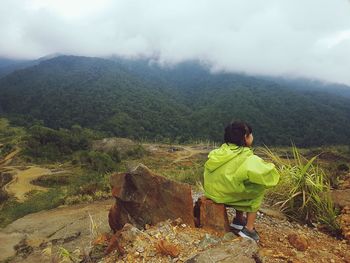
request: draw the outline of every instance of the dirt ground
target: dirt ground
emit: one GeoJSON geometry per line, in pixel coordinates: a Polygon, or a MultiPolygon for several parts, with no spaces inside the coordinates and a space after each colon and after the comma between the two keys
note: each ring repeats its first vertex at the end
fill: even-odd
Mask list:
{"type": "MultiPolygon", "coordinates": [[[[262,238],[259,244],[259,255],[267,262],[292,262],[296,263],[307,262],[346,262],[350,263],[350,244],[345,240],[337,239],[316,229],[301,225],[295,222],[288,221],[284,216],[268,208],[262,208],[257,219],[256,228],[262,238]],[[296,236],[301,244],[301,248],[292,240],[291,236],[296,236]]],[[[144,160],[146,165],[153,169],[171,169],[178,166],[189,167],[194,163],[204,163],[207,155],[213,147],[205,145],[201,146],[193,146],[153,144],[145,144],[144,146],[150,154],[144,160]]],[[[7,184],[6,188],[8,192],[13,194],[20,200],[24,200],[26,193],[32,190],[45,190],[47,189],[39,186],[32,185],[31,181],[52,172],[48,169],[35,166],[29,166],[24,168],[7,166],[6,169],[13,172],[15,175],[11,183],[7,184]]],[[[190,238],[182,242],[187,242],[180,246],[184,249],[197,249],[206,237],[202,230],[194,229],[185,228],[179,228],[180,236],[184,237],[185,231],[190,238]],[[193,240],[190,239],[192,234],[193,231],[193,240]]],[[[142,256],[142,252],[135,251],[136,254],[125,258],[117,262],[147,262],[142,256]]],[[[154,257],[158,258],[160,262],[183,262],[180,258],[175,259],[155,254],[154,257]]],[[[45,224],[46,220],[45,218],[33,214],[37,221],[37,225],[45,224]]],[[[115,262],[110,259],[116,260],[116,255],[112,255],[108,258],[104,259],[100,262],[115,262]]],[[[137,244],[131,244],[130,251],[137,248],[137,244]]],[[[232,211],[228,211],[229,217],[233,217],[232,211]]],[[[106,217],[108,213],[106,208],[103,209],[106,217]]],[[[51,213],[57,213],[58,209],[53,209],[51,213]]],[[[8,164],[9,159],[5,162],[8,164]]]]}
{"type": "Polygon", "coordinates": [[[21,170],[13,166],[6,167],[6,169],[13,174],[13,179],[3,188],[7,193],[14,196],[20,202],[26,201],[26,194],[33,190],[40,191],[46,191],[48,189],[40,186],[34,185],[30,182],[44,175],[50,174],[52,172],[48,169],[34,166],[27,167],[25,170],[21,170]]]}
{"type": "MultiPolygon", "coordinates": [[[[259,244],[260,252],[265,258],[267,262],[350,262],[350,247],[348,241],[337,239],[316,229],[301,225],[295,222],[291,222],[281,217],[279,213],[269,210],[269,215],[264,214],[263,208],[257,220],[256,227],[261,237],[261,241],[259,244]],[[303,251],[298,250],[290,243],[289,239],[292,234],[295,234],[303,240],[307,242],[307,249],[303,251]]],[[[201,146],[183,146],[149,145],[154,159],[169,160],[165,162],[168,167],[175,163],[179,165],[190,165],[194,162],[205,162],[207,154],[215,147],[201,146]]]]}
{"type": "Polygon", "coordinates": [[[10,173],[12,177],[12,180],[3,186],[3,190],[16,198],[18,202],[23,202],[27,199],[27,194],[32,191],[47,191],[48,189],[44,187],[32,184],[32,182],[41,177],[45,175],[57,174],[64,171],[53,171],[49,169],[38,166],[31,165],[29,166],[16,166],[10,165],[12,161],[20,151],[20,149],[17,149],[7,155],[0,163],[0,172],[10,173]]]}

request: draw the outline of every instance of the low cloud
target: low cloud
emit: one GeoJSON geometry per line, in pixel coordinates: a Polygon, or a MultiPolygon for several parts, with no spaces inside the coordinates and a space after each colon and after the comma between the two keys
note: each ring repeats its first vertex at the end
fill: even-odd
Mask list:
{"type": "Polygon", "coordinates": [[[102,56],[117,55],[131,57],[139,56],[156,58],[161,64],[173,64],[190,59],[196,59],[211,64],[214,70],[223,71],[245,72],[249,74],[278,75],[313,78],[342,83],[350,84],[350,75],[347,71],[350,67],[350,4],[347,0],[301,1],[268,0],[264,1],[235,1],[230,0],[216,1],[191,1],[181,0],[177,1],[157,0],[143,1],[129,0],[61,1],[47,0],[3,0],[0,6],[0,57],[35,58],[53,53],[61,53],[91,56],[102,56]]]}

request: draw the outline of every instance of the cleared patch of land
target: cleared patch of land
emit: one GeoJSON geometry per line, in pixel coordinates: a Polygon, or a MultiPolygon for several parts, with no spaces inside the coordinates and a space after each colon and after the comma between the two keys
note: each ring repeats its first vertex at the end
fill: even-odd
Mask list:
{"type": "Polygon", "coordinates": [[[9,194],[14,196],[20,202],[26,201],[26,194],[33,190],[40,191],[46,191],[48,189],[40,186],[34,185],[30,182],[44,175],[52,173],[51,170],[41,167],[31,166],[27,168],[29,169],[21,170],[14,167],[7,167],[14,175],[12,181],[5,185],[4,190],[9,194]]]}

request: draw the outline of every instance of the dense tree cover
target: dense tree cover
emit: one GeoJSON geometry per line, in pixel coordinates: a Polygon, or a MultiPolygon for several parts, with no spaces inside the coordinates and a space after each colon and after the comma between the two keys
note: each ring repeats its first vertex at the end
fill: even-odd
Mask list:
{"type": "Polygon", "coordinates": [[[92,147],[93,141],[100,139],[99,135],[88,129],[84,129],[77,125],[73,125],[71,129],[62,129],[57,130],[38,125],[35,125],[27,129],[27,135],[23,137],[21,145],[23,154],[27,160],[38,162],[71,161],[71,163],[75,165],[77,164],[90,171],[95,171],[102,175],[106,172],[114,171],[122,159],[142,157],[144,155],[145,151],[141,145],[137,145],[130,147],[124,156],[115,146],[110,151],[96,150],[92,147]]]}
{"type": "Polygon", "coordinates": [[[179,105],[173,96],[161,92],[160,87],[148,86],[135,77],[129,74],[113,62],[108,60],[70,57],[60,57],[55,59],[44,62],[37,66],[13,73],[0,81],[0,104],[4,112],[19,115],[25,114],[30,117],[44,121],[44,125],[52,128],[69,127],[74,124],[109,132],[109,134],[124,137],[152,138],[160,129],[159,138],[170,137],[178,129],[186,133],[188,121],[182,119],[189,114],[189,110],[181,104],[179,105]]]}
{"type": "Polygon", "coordinates": [[[24,138],[25,144],[24,150],[24,154],[39,160],[49,160],[47,161],[65,160],[69,159],[72,154],[77,151],[89,149],[91,140],[92,139],[89,133],[85,132],[81,127],[76,125],[70,130],[64,129],[56,130],[49,128],[37,125],[35,125],[28,130],[28,135],[24,138]]]}
{"type": "Polygon", "coordinates": [[[187,62],[176,66],[162,68],[156,65],[152,65],[146,60],[104,59],[67,56],[61,56],[56,58],[44,61],[38,65],[17,71],[0,79],[0,107],[6,116],[23,125],[30,125],[38,121],[51,128],[68,128],[75,124],[101,131],[107,135],[140,139],[152,139],[185,142],[195,139],[206,139],[222,142],[223,126],[233,119],[246,120],[252,124],[257,144],[289,145],[291,140],[301,146],[336,144],[350,144],[350,99],[345,96],[338,96],[322,90],[299,87],[293,90],[293,83],[287,83],[237,74],[219,73],[210,73],[206,67],[194,62],[187,62]]]}
{"type": "Polygon", "coordinates": [[[23,139],[24,143],[23,150],[23,154],[28,158],[37,162],[70,161],[74,164],[78,164],[82,167],[98,172],[101,175],[106,172],[112,171],[116,169],[117,163],[121,161],[117,152],[110,154],[92,150],[91,148],[92,140],[96,138],[95,134],[89,130],[83,129],[78,125],[74,125],[71,129],[62,129],[56,130],[38,125],[28,128],[28,134],[23,139]]]}
{"type": "Polygon", "coordinates": [[[0,77],[4,76],[17,70],[22,69],[35,65],[39,63],[39,60],[14,60],[3,58],[0,57],[0,77]]]}

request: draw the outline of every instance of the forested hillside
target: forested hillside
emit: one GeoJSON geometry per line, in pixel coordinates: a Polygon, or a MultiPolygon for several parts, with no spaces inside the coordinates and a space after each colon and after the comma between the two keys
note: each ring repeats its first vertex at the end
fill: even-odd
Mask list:
{"type": "Polygon", "coordinates": [[[334,144],[350,144],[350,99],[346,96],[341,96],[320,88],[303,88],[300,84],[293,89],[293,83],[229,73],[211,74],[208,68],[195,62],[187,62],[171,67],[161,67],[146,60],[125,60],[117,58],[107,59],[67,56],[61,56],[43,61],[38,65],[16,71],[0,79],[0,108],[4,114],[17,124],[29,126],[41,120],[43,125],[53,128],[69,128],[75,124],[101,131],[108,135],[136,138],[166,140],[184,142],[196,139],[207,139],[221,141],[224,125],[232,119],[241,119],[250,122],[253,126],[256,143],[261,144],[289,145],[292,139],[299,146],[334,144]]]}

